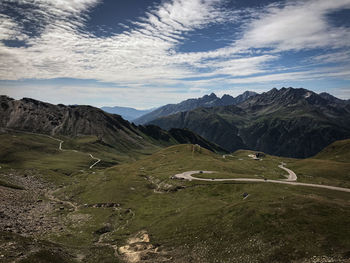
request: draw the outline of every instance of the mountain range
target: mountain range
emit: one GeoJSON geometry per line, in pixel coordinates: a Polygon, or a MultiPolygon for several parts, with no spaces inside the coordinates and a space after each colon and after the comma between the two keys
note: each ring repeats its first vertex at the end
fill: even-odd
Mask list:
{"type": "Polygon", "coordinates": [[[104,106],[106,107],[101,107],[102,110],[108,113],[117,114],[122,116],[125,120],[132,121],[154,110],[156,109],[154,108],[146,110],[139,110],[134,108],[126,107],[121,107],[117,106],[111,107],[104,106]]]}
{"type": "Polygon", "coordinates": [[[109,145],[125,153],[146,148],[164,146],[183,143],[191,143],[198,144],[213,151],[221,151],[222,149],[188,130],[176,129],[172,129],[166,131],[154,126],[136,126],[123,119],[120,115],[110,114],[91,106],[66,106],[61,104],[55,105],[28,98],[24,98],[20,100],[15,100],[6,96],[0,96],[0,127],[3,131],[10,130],[23,131],[41,134],[46,134],[54,136],[60,135],[70,137],[76,137],[88,135],[98,136],[100,144],[109,145]]]}
{"type": "Polygon", "coordinates": [[[242,94],[236,97],[231,96],[226,94],[219,98],[213,93],[204,96],[200,98],[194,99],[189,99],[181,102],[177,104],[168,104],[146,114],[132,121],[137,124],[144,124],[160,117],[166,116],[178,113],[195,109],[199,107],[211,107],[232,105],[236,105],[257,94],[257,93],[251,91],[247,91],[242,94]]]}
{"type": "Polygon", "coordinates": [[[158,118],[148,123],[157,125],[164,129],[177,128],[187,128],[197,133],[208,140],[214,142],[230,152],[239,149],[252,149],[275,155],[300,158],[313,156],[323,148],[336,140],[350,138],[350,101],[341,100],[327,93],[318,94],[305,89],[283,88],[279,90],[274,89],[264,93],[252,96],[235,105],[205,108],[201,107],[192,110],[158,118]]]}
{"type": "Polygon", "coordinates": [[[197,99],[190,99],[177,104],[169,104],[159,108],[137,119],[143,123],[148,120],[144,126],[138,126],[125,120],[119,115],[108,113],[100,109],[89,106],[82,106],[76,105],[66,106],[61,104],[55,105],[27,98],[20,100],[15,100],[5,96],[0,96],[0,128],[10,129],[55,135],[74,137],[85,135],[93,135],[98,137],[100,142],[115,147],[124,152],[150,147],[161,146],[183,143],[195,143],[214,151],[234,151],[238,149],[248,149],[260,151],[279,156],[303,158],[312,156],[331,143],[337,140],[345,139],[350,137],[350,102],[339,99],[327,93],[316,93],[305,89],[283,88],[279,90],[275,89],[259,94],[248,91],[235,98],[226,94],[219,99],[214,93],[197,99]]]}

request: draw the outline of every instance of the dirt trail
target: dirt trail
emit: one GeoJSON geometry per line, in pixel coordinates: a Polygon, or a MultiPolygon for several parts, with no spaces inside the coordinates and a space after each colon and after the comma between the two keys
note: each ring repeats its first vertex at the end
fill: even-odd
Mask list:
{"type": "Polygon", "coordinates": [[[78,206],[75,204],[69,201],[62,200],[54,196],[53,194],[59,190],[61,190],[62,189],[57,189],[53,191],[51,191],[51,190],[47,192],[46,192],[45,196],[51,201],[66,205],[72,207],[74,210],[75,213],[78,209],[78,206]]]}
{"type": "MultiPolygon", "coordinates": [[[[24,131],[20,131],[11,129],[8,129],[8,130],[16,132],[18,132],[22,133],[35,135],[42,136],[52,139],[59,142],[58,150],[61,151],[73,151],[71,152],[86,154],[86,153],[75,150],[67,149],[63,149],[62,146],[64,142],[64,141],[53,137],[49,135],[37,133],[28,132],[24,131]]],[[[91,153],[87,153],[91,159],[96,160],[89,168],[90,169],[91,169],[100,162],[101,162],[101,159],[94,157],[91,153]]]]}
{"type": "MultiPolygon", "coordinates": [[[[72,151],[76,153],[84,153],[76,150],[70,150],[62,149],[62,144],[65,142],[62,140],[58,139],[51,136],[39,134],[37,135],[47,136],[47,137],[57,141],[59,141],[59,145],[58,150],[63,151],[72,151]]],[[[91,169],[101,161],[101,159],[95,157],[90,153],[87,154],[89,155],[91,159],[92,159],[97,161],[93,163],[89,168],[90,169],[91,169]]]]}
{"type": "Polygon", "coordinates": [[[96,161],[96,162],[89,167],[89,169],[91,169],[102,160],[95,157],[91,154],[88,155],[93,159],[98,161],[96,161]]]}

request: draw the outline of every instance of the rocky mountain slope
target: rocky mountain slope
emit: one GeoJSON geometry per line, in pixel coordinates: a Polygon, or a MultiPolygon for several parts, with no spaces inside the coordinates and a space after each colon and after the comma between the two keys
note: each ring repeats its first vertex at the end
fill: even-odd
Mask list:
{"type": "Polygon", "coordinates": [[[101,109],[104,111],[108,113],[121,115],[125,120],[131,121],[144,115],[154,110],[155,109],[143,110],[138,110],[133,108],[127,107],[123,107],[116,106],[112,107],[102,107],[101,109]]]}
{"type": "Polygon", "coordinates": [[[311,91],[303,89],[283,88],[279,90],[274,89],[262,94],[251,97],[236,106],[230,106],[206,108],[201,108],[156,119],[150,123],[165,129],[175,128],[187,128],[230,151],[241,149],[250,149],[262,151],[271,154],[290,157],[308,157],[314,155],[323,148],[336,140],[350,138],[350,103],[336,98],[328,94],[317,94],[311,91]]]}
{"type": "Polygon", "coordinates": [[[206,95],[201,98],[195,99],[189,99],[177,104],[168,104],[157,109],[134,120],[135,123],[140,124],[144,124],[153,120],[160,117],[167,116],[180,112],[192,110],[201,107],[211,107],[220,106],[235,105],[242,102],[251,97],[257,94],[257,93],[251,91],[247,91],[242,94],[236,97],[231,96],[226,94],[219,98],[213,93],[209,95],[206,95]]]}
{"type": "Polygon", "coordinates": [[[163,137],[155,138],[154,129],[134,125],[125,120],[120,115],[109,114],[99,109],[89,106],[66,106],[61,104],[55,105],[27,98],[20,100],[15,100],[6,96],[0,96],[0,129],[6,130],[7,129],[54,135],[60,135],[70,137],[74,137],[86,135],[93,135],[99,138],[100,143],[109,145],[118,149],[123,152],[150,147],[183,143],[189,143],[193,142],[215,151],[221,148],[190,132],[182,130],[178,131],[185,139],[178,140],[169,132],[158,129],[158,133],[162,133],[163,137]]]}

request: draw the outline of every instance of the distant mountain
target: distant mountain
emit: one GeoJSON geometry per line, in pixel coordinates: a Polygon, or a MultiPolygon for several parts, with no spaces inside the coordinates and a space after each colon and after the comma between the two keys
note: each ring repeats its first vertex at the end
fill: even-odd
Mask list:
{"type": "Polygon", "coordinates": [[[15,100],[6,96],[0,96],[0,131],[13,130],[53,135],[61,135],[69,137],[73,137],[85,135],[93,135],[98,137],[100,143],[109,145],[117,149],[121,152],[126,152],[139,149],[185,143],[193,143],[198,144],[212,151],[221,151],[222,149],[190,131],[177,129],[169,132],[153,126],[136,126],[123,119],[121,116],[104,112],[100,109],[89,106],[66,106],[61,104],[55,105],[28,98],[24,98],[20,100],[15,100]]]}
{"type": "Polygon", "coordinates": [[[220,106],[235,105],[244,101],[250,97],[256,95],[257,93],[251,91],[247,91],[237,97],[233,97],[229,95],[223,95],[222,98],[217,97],[214,93],[202,97],[197,99],[189,99],[181,102],[177,104],[168,104],[157,109],[134,120],[134,123],[139,124],[144,124],[160,117],[171,115],[176,113],[181,112],[192,110],[201,107],[213,107],[220,106]]]}
{"type": "Polygon", "coordinates": [[[262,94],[251,97],[237,105],[208,108],[198,108],[194,110],[159,118],[150,122],[165,129],[176,128],[186,128],[219,145],[227,150],[232,151],[243,148],[261,151],[271,154],[289,157],[309,157],[317,153],[326,146],[337,140],[350,138],[350,103],[336,98],[328,94],[317,94],[311,91],[303,89],[283,88],[279,90],[274,89],[262,94]]]}
{"type": "Polygon", "coordinates": [[[109,113],[121,115],[123,118],[129,121],[131,121],[144,115],[156,109],[152,108],[154,109],[142,110],[138,110],[133,108],[127,107],[123,107],[115,106],[113,107],[102,107],[101,109],[106,112],[109,113]]]}

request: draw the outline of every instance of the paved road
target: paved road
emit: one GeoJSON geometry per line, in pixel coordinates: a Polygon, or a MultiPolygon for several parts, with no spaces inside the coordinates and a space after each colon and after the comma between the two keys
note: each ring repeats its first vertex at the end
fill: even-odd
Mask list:
{"type": "Polygon", "coordinates": [[[288,178],[284,180],[287,181],[291,182],[293,181],[297,181],[297,177],[295,173],[291,170],[287,168],[284,165],[286,164],[282,163],[278,167],[288,172],[288,178]]]}
{"type": "MultiPolygon", "coordinates": [[[[247,178],[243,178],[221,179],[209,179],[193,177],[192,175],[194,174],[198,174],[201,172],[199,171],[188,171],[183,173],[174,175],[173,178],[192,181],[193,180],[201,181],[220,182],[234,181],[241,182],[256,182],[284,184],[300,186],[306,186],[310,187],[321,188],[345,192],[350,192],[350,189],[346,188],[337,187],[326,185],[311,184],[307,183],[302,183],[290,181],[287,180],[289,179],[278,181],[280,180],[270,180],[247,178]]],[[[214,173],[216,172],[210,171],[202,171],[202,173],[214,173]]],[[[296,177],[295,173],[293,171],[293,173],[296,177]]]]}

